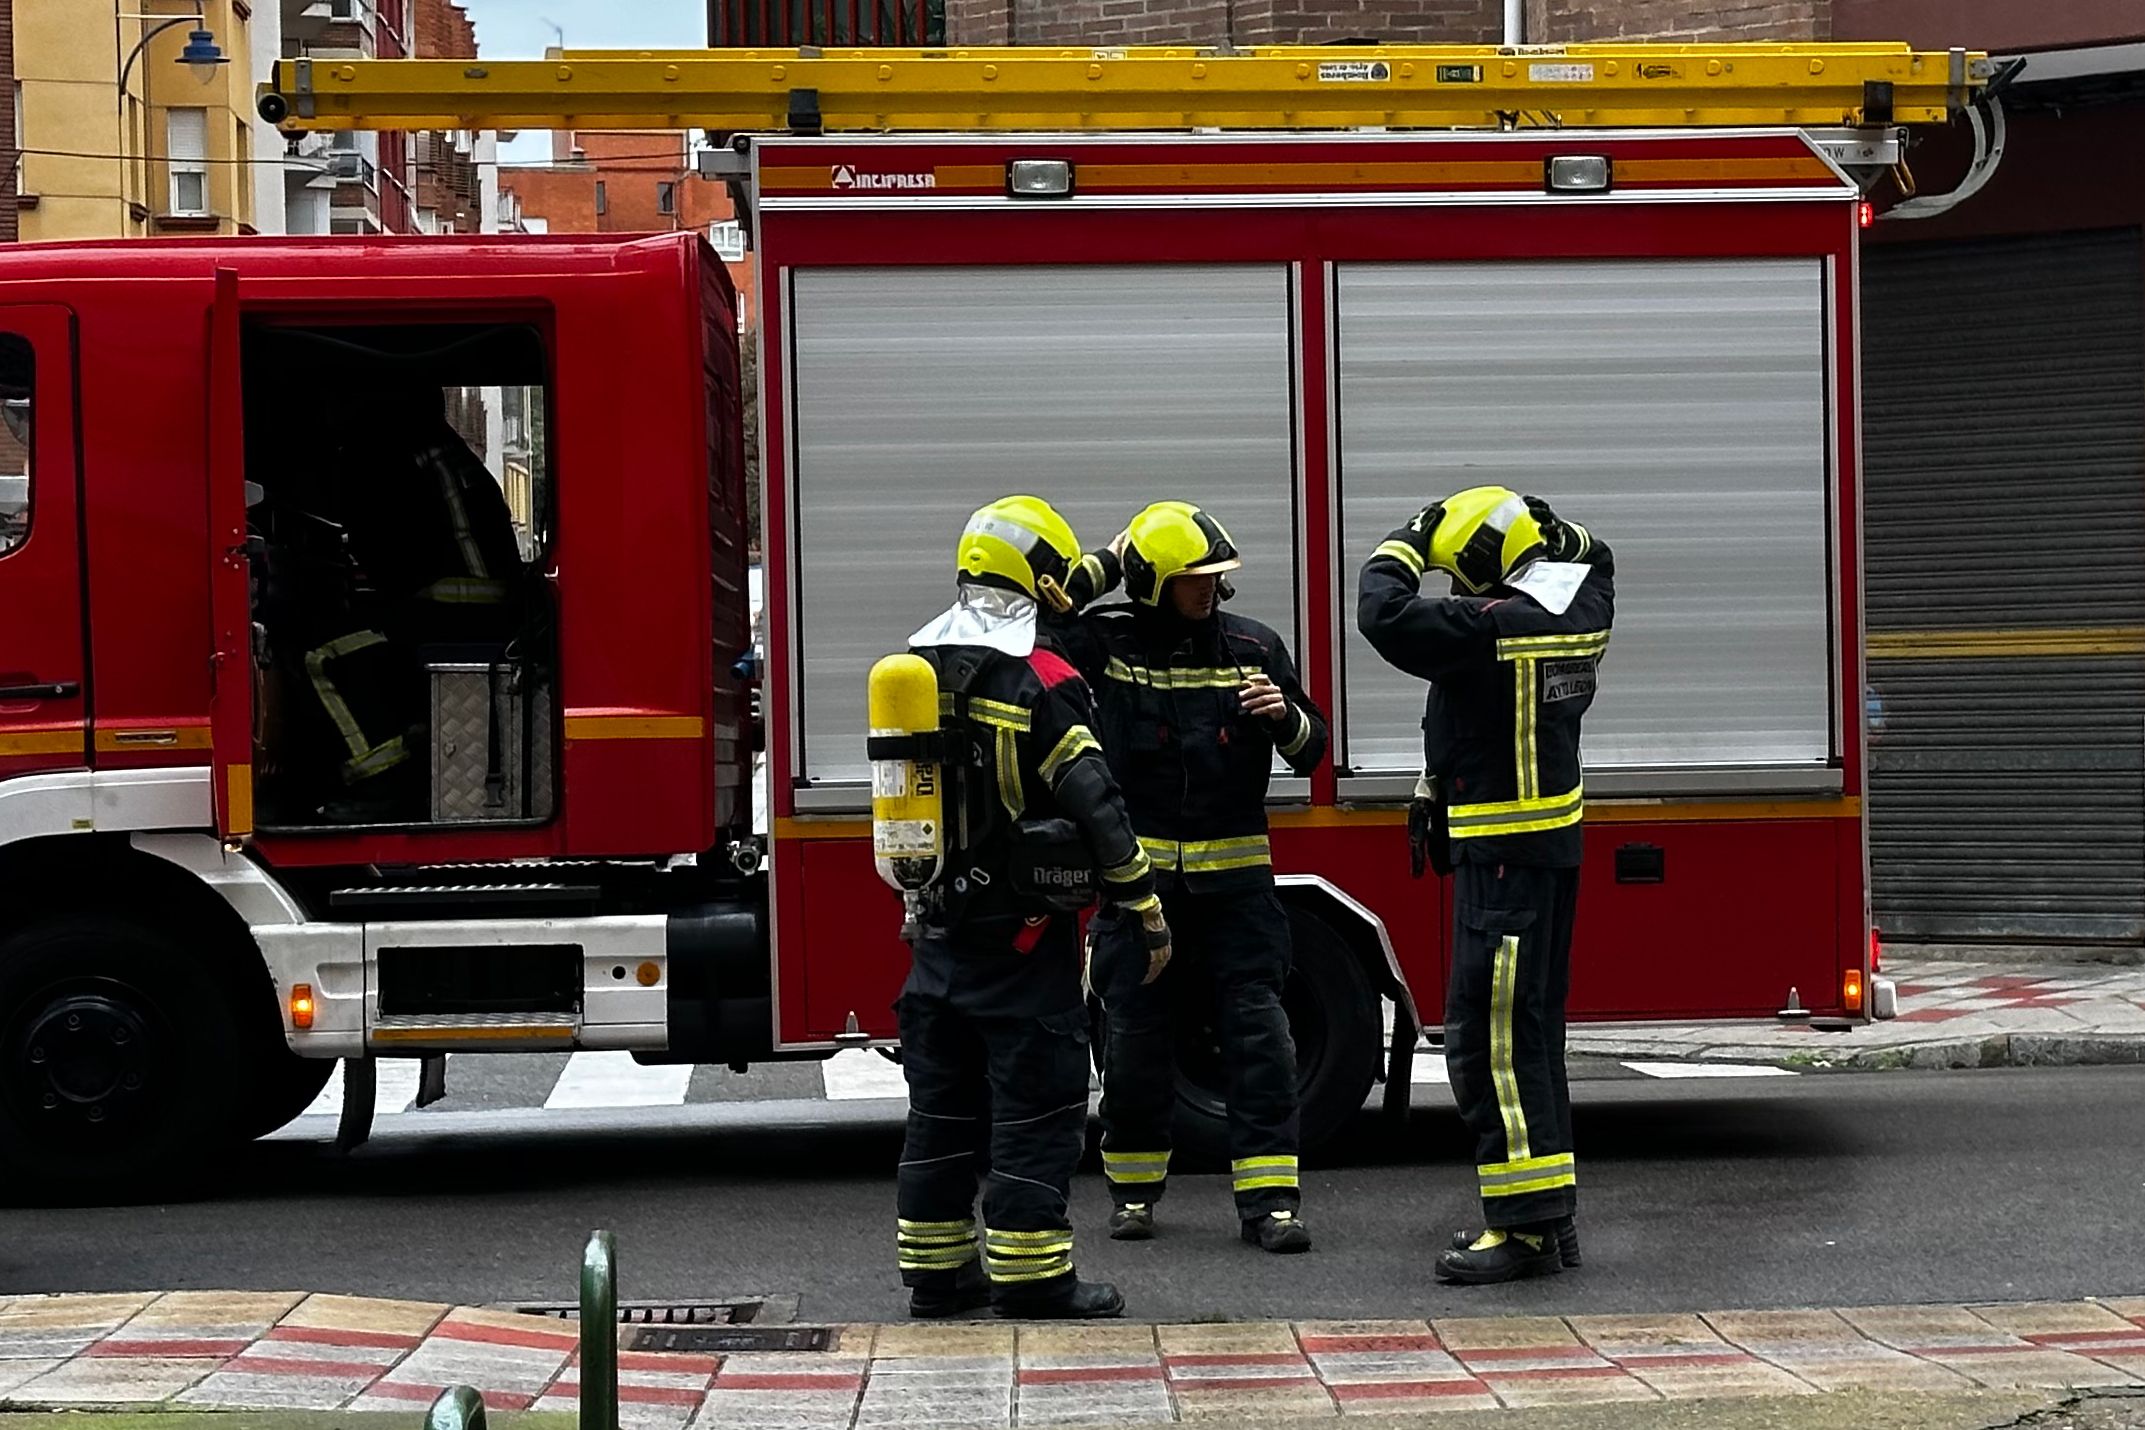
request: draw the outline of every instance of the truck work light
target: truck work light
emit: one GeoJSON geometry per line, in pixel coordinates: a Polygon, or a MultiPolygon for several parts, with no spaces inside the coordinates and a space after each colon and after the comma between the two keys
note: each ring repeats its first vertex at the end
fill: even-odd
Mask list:
{"type": "Polygon", "coordinates": [[[1058,199],[1071,197],[1074,190],[1073,167],[1070,161],[1060,160],[1017,159],[1007,162],[1007,196],[1016,199],[1058,199]]]}
{"type": "Polygon", "coordinates": [[[1606,193],[1611,189],[1612,171],[1611,160],[1606,156],[1553,156],[1545,159],[1545,189],[1552,193],[1606,193]]]}

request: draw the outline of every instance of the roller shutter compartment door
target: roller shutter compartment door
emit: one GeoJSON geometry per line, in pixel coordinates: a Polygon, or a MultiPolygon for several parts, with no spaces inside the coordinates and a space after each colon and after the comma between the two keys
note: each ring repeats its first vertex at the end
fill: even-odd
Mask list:
{"type": "Polygon", "coordinates": [[[1876,920],[1889,938],[1910,940],[2135,941],[2145,934],[2145,247],[2134,229],[2009,239],[1874,247],[1865,251],[1863,316],[1867,610],[1872,721],[1870,814],[1876,920]]]}
{"type": "Polygon", "coordinates": [[[867,802],[865,682],[870,666],[951,601],[957,536],[971,511],[1004,494],[1031,493],[1053,502],[1091,549],[1105,543],[1146,503],[1179,498],[1211,507],[1245,555],[1232,610],[1269,623],[1299,652],[1292,309],[1289,273],[1283,265],[1007,266],[988,267],[809,269],[796,272],[790,287],[795,442],[792,475],[800,684],[800,773],[816,808],[867,802]]]}

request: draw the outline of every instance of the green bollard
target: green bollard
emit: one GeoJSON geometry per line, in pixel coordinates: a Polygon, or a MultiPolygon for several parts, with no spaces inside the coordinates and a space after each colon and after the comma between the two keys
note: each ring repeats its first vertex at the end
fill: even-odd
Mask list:
{"type": "Polygon", "coordinates": [[[579,1430],[619,1430],[618,1407],[617,1350],[618,1321],[615,1240],[610,1231],[593,1231],[585,1250],[581,1276],[580,1315],[580,1365],[579,1430]]]}
{"type": "Polygon", "coordinates": [[[467,1385],[454,1385],[443,1390],[429,1409],[424,1424],[424,1430],[486,1430],[486,1413],[481,1394],[467,1385]]]}

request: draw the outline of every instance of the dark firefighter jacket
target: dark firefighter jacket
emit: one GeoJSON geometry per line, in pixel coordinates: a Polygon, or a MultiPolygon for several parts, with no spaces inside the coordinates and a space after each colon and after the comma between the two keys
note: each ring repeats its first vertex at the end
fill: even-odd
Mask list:
{"type": "Polygon", "coordinates": [[[1426,769],[1446,803],[1455,857],[1484,862],[1572,868],[1580,863],[1584,800],[1579,751],[1581,720],[1594,698],[1598,664],[1609,640],[1614,608],[1614,562],[1609,547],[1575,527],[1584,547],[1577,560],[1591,569],[1564,614],[1555,615],[1524,593],[1505,589],[1487,598],[1419,596],[1420,575],[1397,556],[1375,555],[1360,572],[1358,623],[1363,634],[1388,663],[1431,682],[1424,720],[1426,769]]]}
{"type": "MultiPolygon", "coordinates": [[[[1162,885],[1204,892],[1271,886],[1273,875],[1265,800],[1276,753],[1297,774],[1308,775],[1323,758],[1328,741],[1327,721],[1303,690],[1286,646],[1278,634],[1258,621],[1220,611],[1204,622],[1186,622],[1171,610],[1112,604],[1054,624],[1053,631],[1096,692],[1103,750],[1131,811],[1133,825],[1162,885]],[[1252,673],[1265,673],[1288,700],[1289,714],[1281,724],[1242,713],[1239,691],[1252,673]]],[[[1083,562],[1070,587],[1075,602],[1114,585],[1115,559],[1101,551],[1083,562]]]]}

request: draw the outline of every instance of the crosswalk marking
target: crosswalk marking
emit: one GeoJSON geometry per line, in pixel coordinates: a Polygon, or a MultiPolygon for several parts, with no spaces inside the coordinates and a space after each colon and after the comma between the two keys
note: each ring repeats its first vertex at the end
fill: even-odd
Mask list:
{"type": "Polygon", "coordinates": [[[837,1052],[821,1065],[825,1097],[834,1100],[859,1099],[907,1099],[907,1089],[905,1077],[900,1065],[874,1051],[862,1049],[850,1049],[837,1052]]]}
{"type": "MultiPolygon", "coordinates": [[[[415,1058],[377,1059],[376,1115],[390,1115],[408,1110],[416,1098],[421,1074],[421,1062],[415,1058]]],[[[345,1064],[337,1062],[327,1084],[303,1115],[339,1116],[342,1110],[345,1064]]]]}
{"type": "Polygon", "coordinates": [[[1664,1079],[1711,1079],[1792,1076],[1797,1075],[1793,1069],[1761,1064],[1703,1063],[1679,1062],[1625,1061],[1621,1066],[1649,1077],[1664,1079]]]}
{"type": "Polygon", "coordinates": [[[690,1064],[644,1066],[636,1062],[630,1052],[618,1051],[574,1052],[543,1105],[548,1109],[583,1109],[669,1106],[683,1105],[695,1068],[690,1064]]]}

